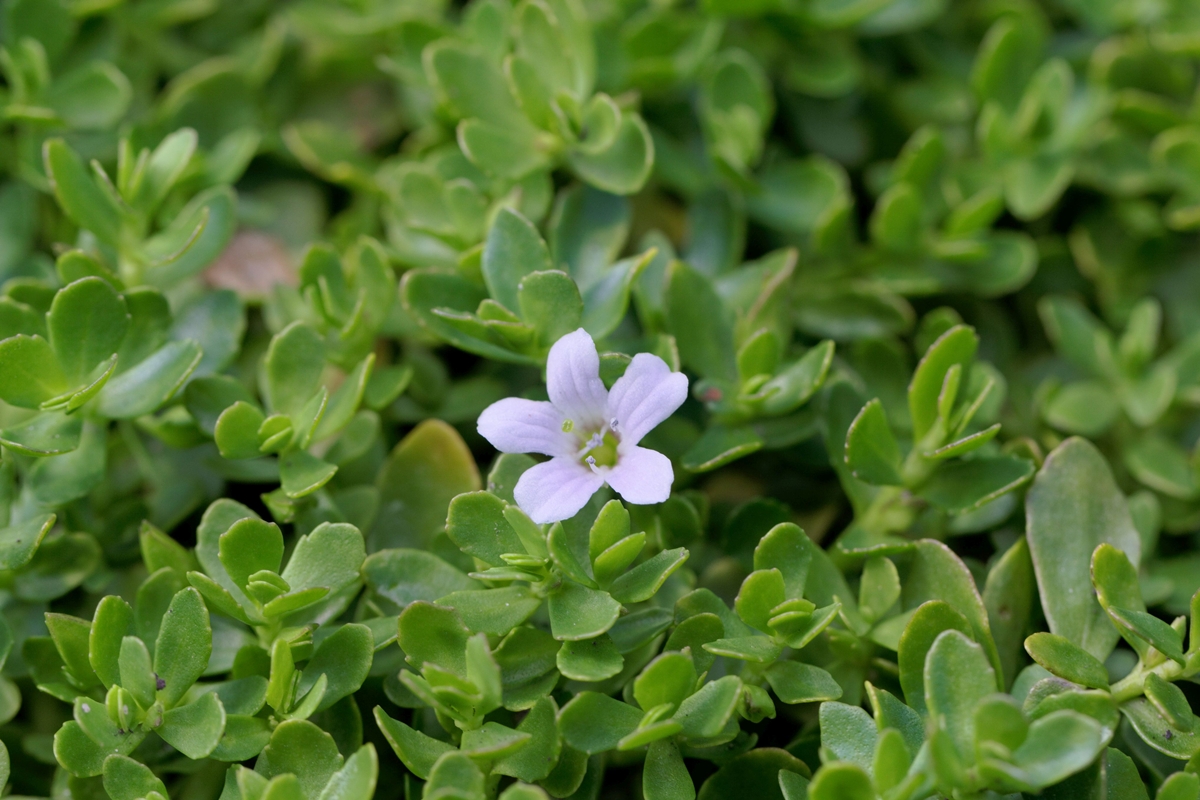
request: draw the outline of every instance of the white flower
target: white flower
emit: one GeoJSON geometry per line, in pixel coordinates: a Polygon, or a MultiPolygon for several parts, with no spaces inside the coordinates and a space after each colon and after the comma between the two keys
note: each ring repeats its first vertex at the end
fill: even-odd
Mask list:
{"type": "Polygon", "coordinates": [[[599,358],[593,339],[582,328],[559,339],[550,350],[547,366],[548,402],[509,398],[493,403],[479,417],[477,429],[497,450],[507,453],[536,453],[551,456],[549,461],[535,465],[522,475],[513,491],[518,504],[536,523],[549,523],[567,519],[579,512],[597,490],[606,483],[632,504],[656,504],[668,499],[674,475],[668,457],[637,445],[647,433],[670,416],[686,400],[688,381],[684,374],[673,372],[661,358],[647,353],[637,354],[609,393],[599,377],[599,358]]]}

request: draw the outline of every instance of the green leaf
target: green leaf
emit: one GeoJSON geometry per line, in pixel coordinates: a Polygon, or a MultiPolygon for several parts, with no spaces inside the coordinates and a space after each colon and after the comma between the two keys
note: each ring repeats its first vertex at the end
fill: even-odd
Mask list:
{"type": "Polygon", "coordinates": [[[494,764],[492,770],[496,774],[507,775],[527,782],[540,781],[548,776],[557,762],[562,748],[562,741],[556,718],[557,709],[552,699],[543,697],[525,715],[516,730],[530,736],[528,743],[516,752],[501,759],[494,764]]]}
{"type": "Polygon", "coordinates": [[[604,271],[595,282],[589,285],[583,293],[584,311],[582,325],[595,339],[601,339],[612,333],[622,321],[628,309],[630,294],[638,277],[651,262],[655,255],[654,251],[648,251],[642,255],[621,260],[604,271]]]}
{"type": "Polygon", "coordinates": [[[858,479],[876,485],[902,485],[903,481],[900,475],[901,455],[881,402],[877,398],[864,406],[852,423],[847,433],[845,447],[845,462],[858,479]]]}
{"type": "Polygon", "coordinates": [[[478,760],[498,759],[513,755],[526,747],[532,738],[530,734],[517,731],[494,722],[486,722],[482,727],[464,732],[461,744],[461,751],[478,760]]]}
{"type": "Polygon", "coordinates": [[[60,119],[73,129],[102,129],[116,125],[124,115],[129,106],[132,96],[132,90],[129,81],[118,68],[107,62],[93,61],[65,74],[53,82],[44,96],[45,105],[54,110],[60,119]]]}
{"type": "Polygon", "coordinates": [[[1193,773],[1183,772],[1178,772],[1168,776],[1160,787],[1155,800],[1193,800],[1200,795],[1200,778],[1193,773]]]}
{"type": "Polygon", "coordinates": [[[737,378],[736,357],[730,315],[709,279],[701,273],[679,261],[671,263],[668,271],[665,306],[667,328],[675,337],[682,363],[690,369],[708,378],[732,381],[737,378]]]}
{"type": "Polygon", "coordinates": [[[935,472],[919,491],[919,495],[940,507],[953,513],[966,513],[978,509],[987,503],[1018,488],[1033,478],[1035,467],[1029,460],[1015,456],[997,456],[993,457],[979,457],[944,465],[935,472]]]}
{"type": "Polygon", "coordinates": [[[259,457],[263,454],[260,448],[259,431],[263,425],[265,418],[261,410],[249,402],[238,400],[223,410],[216,419],[213,432],[214,438],[222,456],[228,459],[246,459],[259,457]]]}
{"type": "Polygon", "coordinates": [[[199,364],[203,355],[199,345],[194,340],[169,342],[139,364],[109,380],[97,395],[97,411],[110,419],[130,419],[152,413],[173,397],[199,364]]]}
{"type": "Polygon", "coordinates": [[[599,753],[614,749],[622,738],[635,730],[642,718],[642,713],[632,706],[602,694],[584,691],[576,695],[559,713],[559,725],[565,743],[575,749],[588,754],[599,753]]]}
{"type": "Polygon", "coordinates": [[[283,492],[290,498],[296,499],[308,496],[328,483],[337,472],[338,467],[326,462],[304,450],[296,449],[282,455],[279,462],[280,476],[283,492]]]}
{"type": "Polygon", "coordinates": [[[534,272],[551,270],[556,267],[551,261],[548,247],[532,224],[516,211],[503,207],[496,216],[486,239],[482,256],[482,273],[491,297],[511,311],[516,312],[521,309],[518,290],[523,278],[534,272]]]}
{"type": "MultiPolygon", "coordinates": [[[[73,720],[63,724],[54,736],[54,755],[58,762],[71,774],[78,777],[92,777],[101,775],[106,757],[112,754],[126,755],[137,747],[145,737],[144,732],[127,732],[110,739],[106,739],[105,744],[99,744],[89,736],[77,722],[73,720]]],[[[115,734],[115,724],[109,722],[115,734]]]]}
{"type": "Polygon", "coordinates": [[[465,553],[492,566],[501,566],[505,564],[501,556],[507,553],[519,553],[525,551],[520,538],[505,516],[506,503],[494,494],[481,491],[461,494],[453,499],[449,505],[446,531],[451,540],[465,553]]]}
{"type": "Polygon", "coordinates": [[[89,635],[88,650],[89,662],[98,677],[107,689],[121,682],[119,659],[123,638],[127,635],[133,633],[134,616],[132,607],[119,596],[107,596],[97,605],[89,635]]]}
{"type": "Polygon", "coordinates": [[[1075,175],[1075,166],[1069,158],[1057,153],[1040,153],[1031,157],[1014,159],[1008,166],[1005,175],[1005,199],[1014,216],[1023,221],[1033,220],[1043,215],[1056,203],[1075,175]]]}
{"type": "Polygon", "coordinates": [[[872,240],[883,249],[899,252],[911,251],[919,245],[922,231],[921,210],[921,199],[916,188],[908,181],[902,181],[892,186],[880,196],[870,219],[870,231],[872,240]]]}
{"type": "Polygon", "coordinates": [[[1124,451],[1124,464],[1137,480],[1144,485],[1169,496],[1186,500],[1192,498],[1197,492],[1197,482],[1186,453],[1181,446],[1161,436],[1152,434],[1130,444],[1124,451]]]}
{"type": "Polygon", "coordinates": [[[1136,766],[1129,756],[1114,748],[1108,747],[1105,753],[1105,777],[1108,785],[1107,800],[1116,800],[1120,798],[1129,798],[1129,800],[1149,800],[1146,788],[1139,774],[1136,766]]]}
{"type": "Polygon", "coordinates": [[[22,522],[0,529],[0,569],[14,570],[24,566],[31,561],[46,535],[54,525],[56,517],[53,513],[36,516],[22,522]]]}
{"type": "Polygon", "coordinates": [[[971,623],[951,605],[939,600],[931,600],[920,605],[909,621],[899,642],[898,657],[901,684],[907,704],[918,711],[925,710],[925,667],[927,655],[936,639],[946,630],[956,630],[967,635],[972,635],[971,623]]]}
{"type": "Polygon", "coordinates": [[[366,392],[375,362],[375,354],[370,354],[360,361],[331,395],[326,408],[311,436],[312,441],[321,441],[342,431],[353,419],[366,392]]]}
{"type": "Polygon", "coordinates": [[[143,249],[151,264],[146,276],[147,281],[165,290],[194,275],[209,265],[220,256],[232,239],[237,227],[237,201],[233,189],[227,186],[215,186],[199,193],[182,209],[168,227],[158,235],[147,240],[143,249]]]}
{"type": "Polygon", "coordinates": [[[685,563],[690,554],[684,547],[669,550],[664,550],[620,576],[610,586],[609,591],[614,599],[624,604],[638,603],[649,599],[655,595],[669,577],[685,563]]]}
{"type": "Polygon", "coordinates": [[[154,671],[161,682],[157,697],[168,708],[172,708],[203,673],[207,667],[212,650],[212,638],[208,612],[199,593],[194,588],[186,588],[175,595],[162,622],[156,642],[154,656],[154,671]]]}
{"type": "Polygon", "coordinates": [[[825,766],[817,772],[808,787],[808,799],[813,800],[873,800],[876,796],[869,774],[857,765],[843,762],[836,762],[825,766]]]}
{"type": "Polygon", "coordinates": [[[262,378],[263,392],[269,407],[272,411],[292,416],[299,414],[303,407],[318,389],[321,373],[324,368],[324,341],[312,327],[300,322],[294,322],[273,337],[262,363],[262,378]]]}
{"type": "Polygon", "coordinates": [[[516,363],[539,363],[534,357],[514,352],[506,345],[483,339],[464,332],[451,322],[452,318],[473,314],[486,295],[483,285],[465,278],[457,271],[428,268],[409,271],[402,278],[400,288],[401,298],[405,306],[414,315],[421,326],[439,338],[469,352],[505,362],[516,363]]]}
{"type": "Polygon", "coordinates": [[[475,798],[484,796],[484,776],[480,768],[464,753],[452,752],[441,757],[431,771],[427,787],[431,796],[452,796],[456,793],[461,797],[475,798]]]}
{"type": "Polygon", "coordinates": [[[699,800],[717,800],[721,798],[736,797],[743,793],[748,797],[762,798],[766,800],[785,800],[780,785],[790,779],[784,776],[790,774],[805,779],[811,774],[806,764],[787,751],[779,748],[761,747],[739,755],[724,763],[720,769],[706,780],[698,795],[699,800]]]}
{"type": "Polygon", "coordinates": [[[166,742],[191,759],[205,759],[217,746],[225,729],[226,719],[225,709],[216,693],[210,692],[189,704],[168,710],[163,714],[161,726],[155,730],[166,742]]]}
{"type": "Polygon", "coordinates": [[[368,557],[362,564],[362,571],[370,587],[383,598],[401,608],[415,601],[432,602],[459,592],[479,590],[482,586],[457,569],[431,553],[408,549],[382,550],[368,557]]]}
{"type": "Polygon", "coordinates": [[[235,521],[219,538],[219,553],[220,563],[235,585],[244,591],[249,583],[251,575],[260,571],[279,572],[284,550],[283,536],[277,525],[254,518],[248,518],[235,521]]]}
{"type": "Polygon", "coordinates": [[[646,800],[694,800],[696,795],[693,782],[677,746],[672,740],[660,740],[650,744],[647,753],[642,782],[643,795],[646,800]]]}
{"type": "Polygon", "coordinates": [[[0,431],[0,444],[22,454],[36,457],[58,455],[70,452],[79,446],[83,427],[83,419],[78,415],[69,415],[58,412],[43,412],[35,416],[26,423],[0,431]]]}
{"type": "Polygon", "coordinates": [[[1108,674],[1103,664],[1092,655],[1061,636],[1045,632],[1032,634],[1025,642],[1025,648],[1034,661],[1055,675],[1086,687],[1101,689],[1108,689],[1108,674]]]}
{"type": "Polygon", "coordinates": [[[768,636],[745,636],[743,637],[723,638],[704,644],[703,649],[709,653],[757,663],[769,663],[778,658],[783,647],[768,636]]]}
{"type": "Polygon", "coordinates": [[[476,119],[462,121],[458,127],[458,138],[465,155],[486,172],[510,180],[518,180],[549,165],[548,159],[538,146],[535,131],[524,125],[505,127],[476,119]]]}
{"type": "Polygon", "coordinates": [[[494,635],[503,635],[522,624],[537,611],[542,602],[527,586],[515,585],[494,589],[456,591],[437,599],[438,604],[454,608],[472,632],[482,632],[494,635]]]}
{"type": "Polygon", "coordinates": [[[617,675],[624,665],[624,659],[609,636],[605,633],[595,638],[588,640],[568,641],[559,649],[556,662],[559,671],[568,679],[590,682],[598,682],[617,675]]]}
{"type": "Polygon", "coordinates": [[[452,427],[438,420],[428,420],[420,424],[398,443],[379,472],[376,483],[380,491],[380,520],[371,533],[368,544],[372,551],[399,546],[425,546],[445,527],[449,503],[456,495],[481,489],[481,480],[474,459],[462,438],[452,427]]]}
{"type": "Polygon", "coordinates": [[[564,335],[579,328],[582,322],[584,306],[578,287],[566,273],[559,270],[548,270],[528,273],[522,277],[517,287],[517,300],[520,317],[536,330],[538,343],[547,348],[564,335]]]}
{"type": "Polygon", "coordinates": [[[140,800],[149,796],[150,792],[157,792],[164,798],[169,797],[164,784],[148,767],[133,759],[123,755],[113,754],[106,758],[103,767],[103,787],[112,800],[140,800]]]}
{"type": "Polygon", "coordinates": [[[1181,665],[1186,662],[1182,647],[1182,635],[1165,622],[1144,611],[1120,608],[1110,604],[1106,609],[1110,617],[1123,629],[1151,644],[1161,653],[1181,665]]]}
{"type": "Polygon", "coordinates": [[[1152,748],[1175,759],[1185,760],[1190,758],[1200,751],[1200,733],[1194,725],[1192,732],[1174,728],[1147,699],[1139,698],[1122,704],[1120,708],[1122,715],[1131,723],[1141,739],[1152,748]]]}
{"type": "Polygon", "coordinates": [[[360,572],[365,556],[365,546],[362,535],[355,526],[344,523],[322,523],[297,541],[281,577],[290,585],[293,591],[322,586],[335,593],[360,580],[360,572]]]}
{"type": "Polygon", "coordinates": [[[43,403],[59,396],[68,389],[67,378],[59,364],[53,350],[47,341],[41,337],[21,334],[0,341],[0,399],[15,406],[27,408],[37,408],[43,403]]]}
{"type": "Polygon", "coordinates": [[[1022,537],[997,560],[989,572],[982,594],[987,611],[991,631],[998,650],[1006,685],[1011,684],[1024,660],[1022,649],[1024,638],[1029,627],[1033,605],[1037,600],[1035,578],[1027,541],[1022,537]]]}
{"type": "Polygon", "coordinates": [[[633,194],[642,188],[650,173],[654,160],[654,145],[647,126],[640,116],[630,113],[624,113],[611,145],[602,151],[593,154],[578,148],[568,153],[568,162],[576,174],[589,184],[608,192],[624,195],[633,194]]]}
{"type": "Polygon", "coordinates": [[[1180,688],[1164,679],[1156,673],[1151,672],[1145,677],[1144,690],[1146,698],[1173,728],[1189,732],[1195,727],[1195,717],[1185,696],[1180,688]]]}
{"type": "Polygon", "coordinates": [[[1121,414],[1121,407],[1109,386],[1097,380],[1079,380],[1064,386],[1048,399],[1042,412],[1045,421],[1065,433],[1074,433],[1091,437],[1097,437],[1109,429],[1121,414]]]}
{"type": "Polygon", "coordinates": [[[453,746],[419,732],[405,724],[388,716],[381,707],[375,707],[374,715],[380,730],[400,759],[409,770],[422,779],[428,779],[434,765],[441,756],[455,750],[453,746]]]}
{"type": "Polygon", "coordinates": [[[0,301],[0,339],[8,338],[17,334],[38,335],[45,337],[46,333],[44,316],[30,306],[7,297],[2,297],[0,301]]]}
{"type": "Polygon", "coordinates": [[[370,800],[374,795],[378,773],[378,758],[373,744],[368,743],[360,748],[346,760],[342,768],[331,777],[318,797],[318,800],[370,800]]]}
{"type": "Polygon", "coordinates": [[[1027,535],[1044,611],[1051,630],[1098,658],[1106,658],[1118,637],[1091,589],[1091,554],[1101,543],[1109,543],[1128,554],[1135,565],[1139,560],[1141,545],[1125,500],[1100,452],[1086,440],[1071,438],[1058,447],[1047,458],[1029,490],[1026,501],[1027,535]]]}
{"type": "Polygon", "coordinates": [[[978,337],[973,329],[964,325],[958,325],[948,330],[933,343],[925,353],[914,372],[908,391],[909,410],[913,423],[913,438],[920,441],[931,428],[938,416],[938,400],[947,371],[956,365],[965,371],[974,358],[978,347],[978,337]]]}
{"type": "Polygon", "coordinates": [[[859,611],[869,620],[880,620],[900,597],[901,587],[899,574],[892,560],[878,555],[865,561],[860,581],[859,600],[859,611]]]}
{"type": "Polygon", "coordinates": [[[98,186],[75,151],[61,139],[49,139],[43,145],[43,156],[46,172],[49,177],[57,200],[69,217],[78,225],[91,231],[104,243],[115,246],[118,242],[122,221],[122,211],[104,190],[98,186]]]}
{"type": "Polygon", "coordinates": [[[109,283],[99,278],[89,277],[78,280],[58,292],[47,315],[49,341],[68,380],[77,386],[87,381],[97,366],[111,357],[119,348],[125,336],[130,317],[124,301],[109,283]]]}
{"type": "Polygon", "coordinates": [[[292,773],[299,781],[305,796],[311,798],[318,797],[335,773],[343,767],[343,760],[332,737],[310,722],[299,720],[287,720],[276,727],[267,746],[263,750],[255,767],[256,771],[268,777],[292,773]]]}
{"type": "Polygon", "coordinates": [[[616,621],[621,609],[621,603],[606,592],[589,588],[568,579],[558,591],[548,597],[548,607],[551,629],[555,639],[562,641],[579,641],[594,638],[608,631],[616,621]]]}
{"type": "Polygon", "coordinates": [[[735,676],[730,675],[708,683],[682,702],[673,719],[682,725],[681,735],[695,739],[705,739],[717,736],[732,716],[737,706],[742,686],[741,680],[735,676]]]}
{"type": "Polygon", "coordinates": [[[778,569],[756,570],[745,578],[735,600],[734,608],[739,617],[750,626],[767,633],[771,630],[769,623],[773,609],[783,603],[786,598],[783,577],[778,569]]]}
{"type": "Polygon", "coordinates": [[[469,633],[454,610],[423,602],[413,602],[399,617],[399,643],[409,662],[418,668],[427,663],[431,663],[465,678],[467,667],[464,655],[469,633]]]}
{"type": "Polygon", "coordinates": [[[691,472],[703,472],[710,471],[762,449],[765,443],[752,426],[727,427],[719,424],[712,424],[701,437],[682,457],[683,466],[691,472]]]}
{"type": "Polygon", "coordinates": [[[45,623],[68,673],[80,687],[89,688],[101,683],[90,662],[90,636],[91,624],[86,620],[60,613],[46,613],[45,623]]]}
{"type": "Polygon", "coordinates": [[[968,760],[974,751],[975,729],[973,711],[982,700],[996,691],[997,684],[996,677],[982,648],[958,631],[948,630],[939,635],[928,652],[925,665],[925,700],[932,718],[936,720],[938,725],[949,733],[961,756],[968,760]]]}
{"type": "Polygon", "coordinates": [[[356,692],[366,678],[372,663],[374,647],[373,635],[366,625],[351,623],[339,627],[336,632],[321,641],[314,651],[303,671],[297,690],[298,694],[305,695],[322,675],[328,680],[323,697],[315,710],[320,711],[330,707],[339,700],[356,692]]]}
{"type": "Polygon", "coordinates": [[[970,626],[970,631],[963,631],[984,648],[994,671],[1000,675],[1000,661],[991,633],[987,611],[979,594],[974,578],[964,563],[945,544],[929,540],[921,540],[913,545],[908,573],[903,576],[902,602],[905,608],[913,608],[928,600],[934,599],[946,602],[957,613],[966,618],[970,626]]]}
{"type": "Polygon", "coordinates": [[[839,761],[845,761],[855,764],[863,769],[870,769],[873,762],[877,736],[875,724],[863,709],[838,702],[826,702],[820,706],[819,719],[823,746],[829,749],[839,761]]]}
{"type": "Polygon", "coordinates": [[[148,708],[154,703],[157,690],[156,676],[152,668],[151,656],[145,644],[135,636],[124,636],[121,641],[118,657],[119,681],[121,687],[129,692],[143,707],[148,708]]]}
{"type": "Polygon", "coordinates": [[[781,701],[788,704],[831,701],[839,699],[844,692],[830,673],[819,667],[790,660],[776,661],[765,672],[766,679],[781,701]]]}
{"type": "Polygon", "coordinates": [[[778,569],[783,577],[787,596],[793,598],[802,597],[807,583],[809,570],[814,558],[814,551],[820,552],[801,528],[793,523],[787,522],[773,526],[754,548],[754,569],[778,569]]]}
{"type": "Polygon", "coordinates": [[[1090,717],[1068,710],[1060,710],[1034,721],[1023,744],[1012,753],[1012,765],[987,759],[981,767],[984,773],[1005,775],[1007,787],[1031,792],[1056,784],[1090,764],[1104,747],[1107,736],[1101,724],[1090,717]]]}
{"type": "Polygon", "coordinates": [[[808,401],[823,385],[832,363],[836,345],[832,341],[826,340],[808,350],[802,357],[769,380],[760,391],[767,396],[762,405],[763,413],[774,415],[789,413],[808,401]]]}

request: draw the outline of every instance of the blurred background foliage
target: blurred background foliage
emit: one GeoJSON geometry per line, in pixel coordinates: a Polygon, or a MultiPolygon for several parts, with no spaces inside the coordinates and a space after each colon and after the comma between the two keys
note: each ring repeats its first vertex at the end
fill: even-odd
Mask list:
{"type": "MultiPolygon", "coordinates": [[[[0,580],[5,628],[0,735],[13,758],[12,794],[67,797],[100,790],[58,768],[51,739],[72,709],[44,691],[31,663],[49,611],[89,618],[105,595],[133,596],[161,564],[146,556],[144,520],[200,554],[202,513],[221,497],[285,526],[288,543],[326,523],[353,523],[365,538],[365,581],[322,621],[395,617],[413,598],[381,554],[423,548],[461,575],[478,566],[443,532],[451,498],[485,488],[506,501],[524,462],[499,461],[474,429],[478,413],[502,396],[538,396],[548,346],[581,325],[599,342],[609,385],[635,352],[652,351],[692,376],[692,399],[646,441],[675,462],[675,494],[662,506],[629,510],[653,553],[686,546],[691,556],[650,604],[664,610],[698,587],[733,605],[767,530],[794,521],[825,551],[845,595],[893,558],[906,571],[921,539],[949,543],[991,616],[988,655],[1006,690],[1027,664],[1024,635],[1058,625],[1037,560],[1074,535],[1100,545],[1108,533],[1050,530],[1027,498],[1045,458],[1071,436],[1087,437],[1103,457],[1102,480],[1073,490],[1108,497],[1136,529],[1140,593],[1166,620],[1188,612],[1200,583],[1200,110],[1196,103],[1200,10],[1186,0],[479,0],[4,0],[0,5],[0,444],[0,580]],[[924,380],[918,362],[953,333],[960,348],[924,380]]],[[[831,671],[851,706],[877,685],[901,686],[897,640],[918,604],[940,593],[917,590],[836,624],[804,658],[831,671]]],[[[397,711],[399,648],[389,648],[354,696],[361,739],[378,744],[381,799],[421,793],[370,719],[374,705],[397,711]]],[[[761,747],[783,748],[816,769],[821,721],[814,701],[743,723],[761,747]]],[[[155,755],[172,797],[217,797],[226,765],[155,755]]],[[[1185,763],[1144,746],[1126,722],[1113,742],[1153,790],[1185,763]]],[[[621,752],[583,789],[589,797],[636,796],[642,762],[621,752]]],[[[212,674],[228,672],[249,628],[214,621],[212,674]]],[[[1111,643],[1091,649],[1116,680],[1139,655],[1111,643]]],[[[691,764],[697,787],[724,764],[691,764]]],[[[614,694],[645,665],[629,657],[614,694]]]]}

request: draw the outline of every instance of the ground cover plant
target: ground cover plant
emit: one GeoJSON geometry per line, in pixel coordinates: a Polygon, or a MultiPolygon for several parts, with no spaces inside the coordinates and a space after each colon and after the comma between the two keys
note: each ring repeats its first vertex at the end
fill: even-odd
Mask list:
{"type": "Polygon", "coordinates": [[[7,795],[65,800],[725,800],[1151,800],[1200,800],[1200,222],[1200,12],[1176,0],[0,0],[0,786],[7,795]]]}

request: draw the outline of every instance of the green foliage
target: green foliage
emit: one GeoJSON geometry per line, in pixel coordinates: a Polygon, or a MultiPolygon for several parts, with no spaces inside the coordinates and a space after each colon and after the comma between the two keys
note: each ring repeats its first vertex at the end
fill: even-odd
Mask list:
{"type": "Polygon", "coordinates": [[[976,0],[468,0],[0,0],[0,783],[13,797],[221,800],[530,800],[641,797],[651,800],[1018,800],[1029,797],[1200,800],[1200,554],[1200,287],[1195,256],[1200,217],[1197,14],[1185,1],[976,0]],[[579,488],[590,501],[553,524],[528,501],[579,488]],[[555,344],[583,329],[600,362],[556,361],[555,344]],[[476,424],[503,400],[504,431],[476,424]]]}

